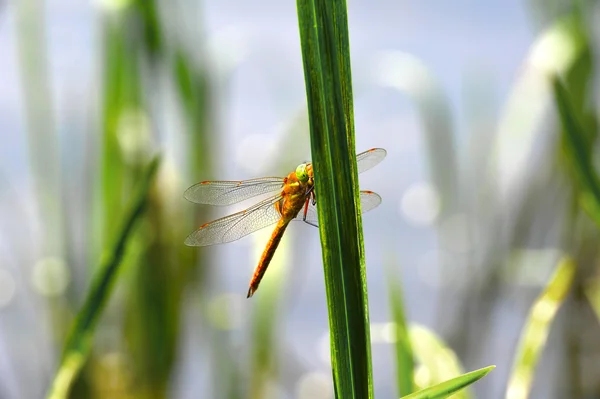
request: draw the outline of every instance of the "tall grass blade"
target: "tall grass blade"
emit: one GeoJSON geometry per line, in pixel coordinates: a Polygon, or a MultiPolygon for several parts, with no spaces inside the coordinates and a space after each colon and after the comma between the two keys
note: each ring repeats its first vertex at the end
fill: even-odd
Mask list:
{"type": "Polygon", "coordinates": [[[600,321],[600,279],[593,279],[587,286],[585,289],[585,295],[590,304],[593,311],[599,323],[600,321]]]}
{"type": "Polygon", "coordinates": [[[536,301],[532,307],[521,336],[512,372],[506,392],[506,399],[523,399],[528,397],[530,391],[535,369],[547,339],[549,332],[550,326],[559,308],[569,291],[574,280],[576,269],[576,264],[571,258],[565,257],[559,263],[556,271],[544,291],[536,301]]]}
{"type": "Polygon", "coordinates": [[[19,57],[23,107],[28,135],[29,157],[38,209],[42,225],[42,256],[61,256],[63,251],[63,223],[61,202],[59,149],[57,133],[54,122],[51,86],[48,70],[45,8],[36,0],[25,0],[15,3],[16,29],[16,47],[19,57]]]}
{"type": "Polygon", "coordinates": [[[335,392],[337,398],[372,398],[373,394],[366,275],[354,137],[353,106],[346,2],[342,0],[298,0],[297,5],[310,123],[312,158],[314,167],[318,212],[327,297],[330,329],[331,358],[335,392]]]}
{"type": "Polygon", "coordinates": [[[452,379],[428,388],[422,390],[407,396],[402,397],[402,399],[441,399],[446,398],[463,389],[482,378],[496,367],[492,365],[478,370],[473,371],[452,379]]]}
{"type": "Polygon", "coordinates": [[[143,219],[143,227],[137,231],[132,240],[132,245],[139,248],[134,259],[128,257],[124,262],[131,271],[128,275],[124,330],[128,351],[132,360],[132,367],[136,380],[133,392],[135,396],[151,399],[168,398],[168,384],[176,359],[180,325],[180,306],[183,284],[189,280],[185,274],[189,269],[181,267],[181,263],[174,261],[175,243],[180,243],[180,236],[175,236],[168,226],[172,223],[165,207],[164,188],[162,184],[155,184],[148,194],[147,207],[147,214],[143,219]]]}
{"type": "MultiPolygon", "coordinates": [[[[151,399],[166,398],[178,354],[181,320],[181,300],[186,287],[192,281],[197,252],[182,246],[181,239],[191,227],[194,220],[189,208],[184,209],[174,204],[181,201],[179,189],[172,184],[175,171],[173,159],[164,159],[164,179],[150,190],[144,226],[135,235],[132,246],[139,246],[139,252],[128,269],[127,296],[125,303],[125,321],[123,331],[132,372],[136,382],[129,389],[129,395],[151,399]]],[[[122,33],[127,43],[132,43],[137,53],[138,69],[127,69],[122,72],[136,75],[127,77],[124,81],[139,82],[141,93],[161,91],[159,82],[163,72],[168,72],[174,56],[169,49],[174,46],[170,42],[165,19],[170,10],[161,15],[156,0],[136,0],[127,10],[128,20],[137,20],[138,24],[126,24],[122,33]]],[[[137,104],[133,104],[150,123],[150,129],[139,126],[140,136],[150,137],[155,120],[153,111],[164,104],[154,96],[150,98],[144,95],[137,104]]],[[[187,129],[181,129],[180,137],[173,138],[175,142],[187,133],[187,129]]],[[[205,147],[195,148],[196,152],[207,152],[205,147]]],[[[202,114],[203,109],[196,109],[195,114],[202,114]]],[[[203,157],[191,156],[190,160],[203,157]]],[[[139,160],[133,166],[138,169],[139,160]]],[[[132,171],[125,170],[126,176],[132,171]]],[[[189,68],[189,58],[185,61],[189,68]]]]}
{"type": "MultiPolygon", "coordinates": [[[[142,109],[141,89],[139,59],[135,46],[128,40],[126,24],[128,13],[122,15],[106,17],[104,28],[104,85],[102,117],[103,128],[102,145],[102,186],[101,184],[103,215],[109,215],[122,214],[124,205],[123,198],[127,197],[128,179],[132,179],[133,169],[125,160],[126,151],[122,146],[123,133],[122,125],[124,120],[127,116],[139,113],[142,109]]],[[[106,217],[100,221],[104,235],[100,245],[104,246],[110,241],[110,236],[116,227],[114,218],[106,217]]],[[[139,133],[138,128],[130,133],[139,133]]]]}
{"type": "Polygon", "coordinates": [[[53,399],[61,399],[67,397],[70,387],[84,363],[90,351],[92,335],[96,324],[111,293],[115,279],[119,270],[119,266],[125,253],[126,245],[137,222],[145,210],[149,192],[159,165],[159,158],[157,155],[147,166],[135,197],[126,215],[122,226],[112,246],[102,259],[100,266],[95,273],[83,305],[76,317],[64,346],[61,362],[47,397],[53,399]]]}
{"type": "Polygon", "coordinates": [[[548,74],[557,74],[564,76],[590,74],[583,68],[589,50],[589,46],[584,35],[581,22],[573,15],[567,15],[558,19],[542,32],[535,40],[524,63],[524,71],[512,89],[500,119],[490,158],[491,173],[498,176],[497,187],[500,195],[512,195],[515,189],[514,185],[518,183],[532,156],[540,129],[535,128],[545,121],[547,110],[547,101],[552,98],[547,79],[548,74]]]}
{"type": "Polygon", "coordinates": [[[578,120],[567,90],[558,77],[554,77],[552,81],[555,99],[564,131],[565,137],[565,148],[573,170],[577,178],[582,190],[580,201],[582,207],[596,223],[600,226],[600,181],[594,167],[593,158],[589,137],[578,120]]]}
{"type": "Polygon", "coordinates": [[[415,392],[414,371],[414,364],[413,351],[408,329],[404,307],[403,294],[400,282],[389,271],[387,276],[390,306],[392,314],[392,320],[396,328],[396,340],[395,344],[396,358],[396,375],[399,395],[404,396],[415,392]]]}

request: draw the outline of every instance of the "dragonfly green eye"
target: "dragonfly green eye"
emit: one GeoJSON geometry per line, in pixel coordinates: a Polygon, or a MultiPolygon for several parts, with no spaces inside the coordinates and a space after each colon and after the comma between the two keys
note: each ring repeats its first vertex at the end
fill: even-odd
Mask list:
{"type": "Polygon", "coordinates": [[[296,175],[299,181],[304,182],[308,181],[309,175],[308,177],[307,166],[306,164],[301,164],[297,167],[296,171],[296,175]]]}

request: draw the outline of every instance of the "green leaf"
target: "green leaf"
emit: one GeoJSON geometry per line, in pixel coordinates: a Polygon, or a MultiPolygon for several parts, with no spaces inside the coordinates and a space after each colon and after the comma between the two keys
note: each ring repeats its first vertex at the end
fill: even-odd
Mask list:
{"type": "Polygon", "coordinates": [[[373,392],[365,263],[354,135],[353,106],[346,4],[344,0],[297,0],[298,16],[308,104],[312,155],[314,169],[320,231],[328,306],[330,330],[331,360],[336,397],[345,399],[356,398],[373,398],[373,392]]]}
{"type": "Polygon", "coordinates": [[[578,180],[582,188],[582,192],[580,196],[580,202],[582,207],[596,223],[600,226],[600,180],[594,168],[591,148],[588,137],[581,124],[576,118],[576,114],[571,102],[567,90],[558,77],[554,77],[552,81],[555,99],[564,131],[565,135],[565,146],[571,165],[578,180]]]}
{"type": "Polygon", "coordinates": [[[452,379],[428,388],[422,390],[407,396],[402,397],[402,399],[441,399],[446,398],[472,384],[482,378],[497,366],[492,365],[478,370],[473,371],[452,379]]]}
{"type": "Polygon", "coordinates": [[[544,291],[532,306],[523,331],[520,340],[511,377],[509,381],[506,395],[506,399],[513,399],[528,398],[534,373],[540,356],[545,345],[551,324],[559,308],[569,291],[573,282],[576,270],[576,264],[571,258],[565,257],[559,263],[556,271],[544,291]]]}
{"type": "MultiPolygon", "coordinates": [[[[126,162],[126,158],[129,153],[123,146],[123,122],[128,115],[139,115],[142,111],[142,99],[139,55],[133,41],[128,40],[125,22],[129,14],[125,13],[120,18],[107,16],[103,28],[103,48],[104,64],[103,69],[104,91],[103,95],[102,116],[101,187],[103,219],[97,221],[96,225],[101,225],[103,234],[101,241],[98,234],[94,231],[92,238],[98,242],[96,248],[103,248],[110,241],[110,236],[117,229],[116,220],[108,215],[122,214],[124,210],[124,198],[131,194],[127,192],[129,180],[134,173],[133,167],[126,162]]],[[[143,131],[139,128],[126,132],[137,134],[143,131]]],[[[136,137],[135,143],[140,143],[139,137],[136,137]]]]}
{"type": "Polygon", "coordinates": [[[404,308],[402,288],[400,283],[394,277],[390,271],[387,276],[390,305],[392,315],[392,319],[396,328],[396,337],[395,347],[396,353],[397,383],[400,396],[407,395],[415,391],[413,350],[408,330],[404,308]]]}
{"type": "Polygon", "coordinates": [[[54,399],[66,398],[71,385],[81,369],[90,351],[92,334],[106,302],[110,296],[122,259],[125,253],[126,245],[137,222],[145,210],[149,191],[159,165],[159,157],[157,156],[150,162],[145,171],[137,192],[123,220],[123,224],[110,250],[106,253],[94,275],[84,303],[76,317],[64,346],[61,362],[51,388],[47,397],[54,399]]]}

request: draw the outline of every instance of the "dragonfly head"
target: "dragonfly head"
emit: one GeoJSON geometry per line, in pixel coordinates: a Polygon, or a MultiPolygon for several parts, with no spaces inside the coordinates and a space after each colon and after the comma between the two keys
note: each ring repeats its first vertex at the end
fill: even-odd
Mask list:
{"type": "Polygon", "coordinates": [[[299,181],[304,183],[308,181],[309,177],[309,175],[306,162],[304,163],[299,165],[296,169],[296,177],[297,177],[299,181]]]}

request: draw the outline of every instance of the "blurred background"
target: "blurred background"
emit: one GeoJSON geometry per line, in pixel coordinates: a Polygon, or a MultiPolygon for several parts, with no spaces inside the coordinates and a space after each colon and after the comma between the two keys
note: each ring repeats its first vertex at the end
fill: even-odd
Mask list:
{"type": "MultiPolygon", "coordinates": [[[[95,331],[93,353],[73,389],[72,398],[333,398],[327,312],[318,229],[299,222],[289,229],[255,297],[245,298],[252,271],[272,230],[268,229],[226,245],[197,249],[183,246],[184,238],[201,224],[248,206],[251,201],[226,209],[189,204],[181,195],[187,187],[202,180],[284,176],[311,156],[295,1],[161,0],[0,0],[0,398],[43,398],[56,370],[66,333],[87,292],[92,273],[119,226],[141,171],[154,153],[161,153],[163,161],[144,216],[134,231],[115,290],[95,331]]],[[[599,150],[597,141],[600,5],[595,1],[554,0],[454,1],[355,0],[348,3],[353,75],[357,152],[380,146],[389,152],[384,162],[360,177],[362,188],[379,192],[384,202],[363,218],[367,264],[375,393],[378,398],[397,397],[389,280],[401,285],[417,362],[416,383],[422,387],[494,363],[498,368],[461,397],[509,398],[508,383],[521,334],[531,309],[562,257],[569,254],[577,264],[568,295],[551,326],[548,340],[536,366],[530,398],[600,398],[600,344],[597,228],[577,206],[578,186],[570,171],[547,74],[561,72],[593,152],[599,150]]]]}

